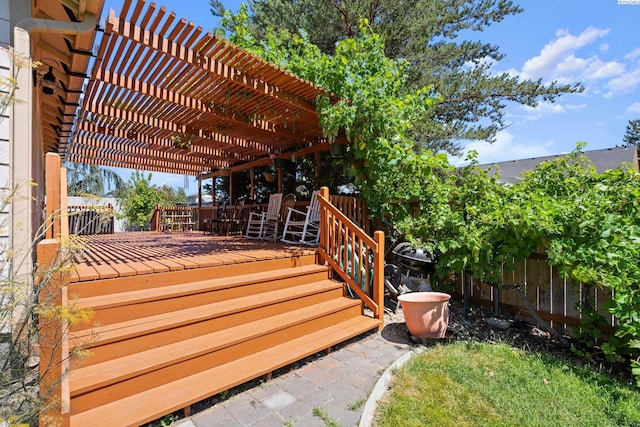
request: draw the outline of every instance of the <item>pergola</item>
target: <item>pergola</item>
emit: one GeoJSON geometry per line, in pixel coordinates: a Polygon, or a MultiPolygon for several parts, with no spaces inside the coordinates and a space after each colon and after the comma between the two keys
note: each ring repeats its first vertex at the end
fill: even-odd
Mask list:
{"type": "Polygon", "coordinates": [[[144,0],[125,0],[120,16],[110,11],[73,136],[67,146],[60,146],[62,156],[69,161],[153,171],[193,175],[205,178],[221,174],[223,170],[239,171],[269,164],[273,157],[300,157],[328,149],[329,145],[323,137],[315,104],[316,97],[325,93],[322,89],[287,72],[208,32],[152,3],[147,6],[144,0]]]}

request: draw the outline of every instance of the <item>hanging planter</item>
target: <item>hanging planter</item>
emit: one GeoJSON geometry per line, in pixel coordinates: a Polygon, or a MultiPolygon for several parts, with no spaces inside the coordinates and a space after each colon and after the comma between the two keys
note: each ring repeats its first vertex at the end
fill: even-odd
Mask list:
{"type": "Polygon", "coordinates": [[[331,144],[330,145],[330,154],[332,158],[343,158],[345,154],[346,150],[346,145],[343,144],[333,143],[331,144]]]}
{"type": "Polygon", "coordinates": [[[265,180],[268,182],[274,182],[276,178],[276,174],[273,172],[265,172],[264,175],[265,180]]]}

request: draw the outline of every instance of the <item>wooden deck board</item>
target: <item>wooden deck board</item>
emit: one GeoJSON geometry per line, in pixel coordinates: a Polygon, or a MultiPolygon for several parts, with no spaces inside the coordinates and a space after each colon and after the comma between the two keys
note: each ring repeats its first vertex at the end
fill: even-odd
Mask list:
{"type": "Polygon", "coordinates": [[[215,236],[194,232],[177,233],[138,232],[91,236],[83,244],[87,247],[77,259],[71,281],[76,282],[90,281],[100,279],[141,275],[163,272],[236,264],[257,261],[291,258],[315,253],[314,248],[301,247],[279,243],[250,240],[234,236],[215,236]]]}

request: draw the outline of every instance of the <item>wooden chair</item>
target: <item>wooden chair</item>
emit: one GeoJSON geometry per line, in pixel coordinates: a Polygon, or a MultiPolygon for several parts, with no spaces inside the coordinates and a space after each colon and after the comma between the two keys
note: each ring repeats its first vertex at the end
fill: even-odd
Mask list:
{"type": "Polygon", "coordinates": [[[288,210],[281,240],[284,242],[297,244],[299,243],[316,246],[319,244],[320,218],[320,208],[318,196],[321,191],[317,190],[312,193],[310,204],[305,212],[292,208],[288,210]]]}
{"type": "Polygon", "coordinates": [[[281,237],[280,230],[282,230],[282,224],[284,223],[284,219],[289,209],[295,205],[296,199],[295,194],[288,194],[283,197],[280,209],[276,218],[270,218],[265,221],[263,232],[263,240],[273,240],[274,242],[281,237]]]}
{"type": "Polygon", "coordinates": [[[279,214],[282,201],[282,193],[271,194],[266,212],[254,212],[250,213],[245,233],[245,237],[251,239],[264,239],[266,229],[265,225],[277,220],[279,214]]]}
{"type": "Polygon", "coordinates": [[[235,234],[242,230],[243,216],[245,205],[245,200],[238,200],[234,206],[234,207],[229,213],[227,218],[225,222],[225,231],[228,236],[231,231],[234,235],[235,234]]]}
{"type": "Polygon", "coordinates": [[[216,233],[220,233],[221,228],[226,221],[227,217],[227,201],[225,200],[218,204],[216,211],[216,217],[210,220],[210,231],[213,235],[214,224],[215,226],[216,233]]]}

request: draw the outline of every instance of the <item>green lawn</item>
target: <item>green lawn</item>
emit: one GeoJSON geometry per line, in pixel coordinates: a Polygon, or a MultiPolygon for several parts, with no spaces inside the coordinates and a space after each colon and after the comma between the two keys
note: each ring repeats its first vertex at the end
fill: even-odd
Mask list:
{"type": "Polygon", "coordinates": [[[505,344],[456,343],[449,345],[440,345],[414,357],[395,373],[391,390],[377,408],[375,426],[548,426],[640,426],[640,390],[629,382],[620,381],[595,370],[572,365],[565,360],[515,349],[505,344]]]}

